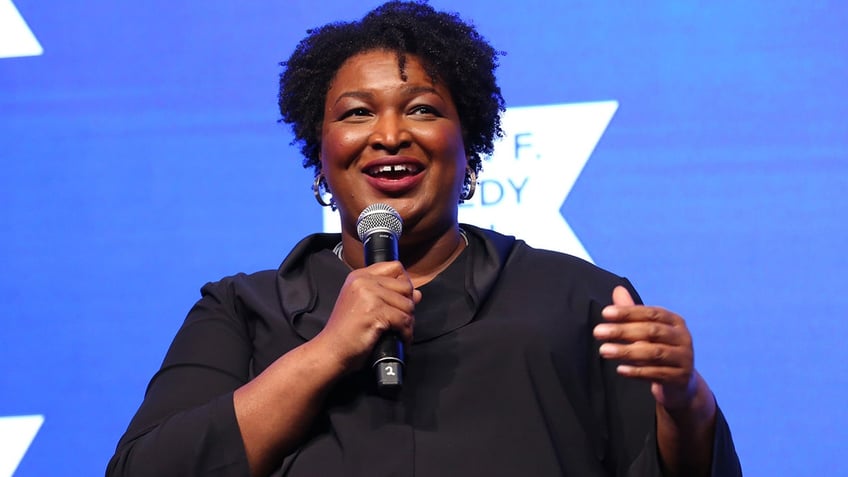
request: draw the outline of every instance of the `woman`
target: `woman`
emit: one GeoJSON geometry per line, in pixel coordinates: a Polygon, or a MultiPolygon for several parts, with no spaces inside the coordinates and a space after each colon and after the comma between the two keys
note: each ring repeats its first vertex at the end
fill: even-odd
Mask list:
{"type": "Polygon", "coordinates": [[[301,241],[277,270],[231,277],[204,286],[201,298],[186,319],[109,466],[108,475],[254,475],[518,475],[643,476],[666,475],[741,475],[727,426],[704,380],[694,371],[691,338],[682,318],[666,310],[635,305],[629,282],[570,256],[532,249],[516,239],[457,223],[458,204],[472,195],[482,154],[491,154],[504,104],[493,76],[498,53],[461,19],[418,3],[389,2],[355,23],[330,25],[311,31],[286,63],[280,86],[280,107],[316,176],[314,187],[318,201],[339,209],[342,235],[316,234],[301,241]],[[355,226],[359,213],[374,202],[391,205],[403,219],[399,260],[367,265],[355,226]],[[378,394],[367,361],[381,335],[396,332],[407,345],[406,383],[395,397],[378,394]]]}

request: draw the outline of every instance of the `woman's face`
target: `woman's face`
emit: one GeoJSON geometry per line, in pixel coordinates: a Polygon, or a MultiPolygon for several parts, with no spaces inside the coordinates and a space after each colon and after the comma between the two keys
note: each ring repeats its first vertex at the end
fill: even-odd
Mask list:
{"type": "Polygon", "coordinates": [[[326,97],[322,129],[320,158],[322,171],[339,209],[343,230],[355,236],[355,221],[366,206],[375,203],[385,203],[397,209],[404,221],[404,237],[411,238],[417,235],[422,239],[445,231],[456,224],[458,202],[466,167],[465,149],[459,117],[451,95],[444,85],[432,82],[416,56],[407,55],[405,67],[406,80],[401,80],[397,54],[391,51],[375,50],[356,55],[348,59],[336,73],[326,97]]]}

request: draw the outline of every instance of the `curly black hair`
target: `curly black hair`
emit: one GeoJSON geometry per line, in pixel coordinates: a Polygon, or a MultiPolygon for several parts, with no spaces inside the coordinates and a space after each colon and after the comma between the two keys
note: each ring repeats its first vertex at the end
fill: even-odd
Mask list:
{"type": "Polygon", "coordinates": [[[504,53],[497,51],[468,23],[459,18],[458,14],[437,11],[423,1],[390,1],[374,9],[357,22],[337,22],[306,31],[308,36],[301,41],[289,59],[281,64],[285,70],[280,74],[279,106],[283,122],[291,124],[295,139],[292,144],[299,145],[304,158],[303,167],[313,167],[316,175],[320,173],[319,151],[326,94],[337,71],[347,59],[359,53],[380,49],[397,52],[401,77],[405,79],[406,54],[420,57],[428,75],[435,81],[443,82],[450,92],[458,110],[469,166],[476,172],[481,171],[482,155],[492,155],[494,138],[503,136],[500,120],[504,107],[504,101],[494,75],[498,57],[504,53]]]}

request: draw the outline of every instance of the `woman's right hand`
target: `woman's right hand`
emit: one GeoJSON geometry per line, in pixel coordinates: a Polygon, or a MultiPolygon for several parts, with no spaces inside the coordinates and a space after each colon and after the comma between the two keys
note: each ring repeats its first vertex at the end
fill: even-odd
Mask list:
{"type": "Polygon", "coordinates": [[[344,370],[349,371],[360,369],[365,363],[380,337],[389,330],[396,332],[406,344],[412,343],[414,320],[414,307],[421,299],[421,292],[413,287],[411,280],[399,261],[376,263],[366,267],[354,270],[346,278],[327,324],[317,337],[315,341],[323,342],[329,351],[335,355],[344,370]]]}
{"type": "Polygon", "coordinates": [[[421,292],[414,289],[410,278],[399,261],[378,263],[351,272],[342,287],[330,317],[323,330],[314,338],[284,354],[257,376],[234,392],[233,402],[252,475],[267,475],[280,465],[280,458],[297,448],[308,431],[316,414],[323,408],[323,397],[339,376],[362,368],[381,335],[391,329],[409,344],[412,340],[414,307],[421,299],[421,292]]]}

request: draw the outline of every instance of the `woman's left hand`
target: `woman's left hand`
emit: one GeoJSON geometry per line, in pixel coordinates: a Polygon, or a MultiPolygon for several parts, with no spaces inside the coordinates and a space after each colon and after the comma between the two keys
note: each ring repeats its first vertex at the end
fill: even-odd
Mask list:
{"type": "Polygon", "coordinates": [[[648,380],[652,382],[651,390],[658,404],[669,410],[688,408],[694,399],[698,389],[698,376],[694,368],[694,353],[691,335],[682,317],[661,307],[636,305],[625,287],[619,286],[612,291],[613,304],[604,308],[601,315],[608,321],[594,327],[594,337],[603,342],[599,350],[602,357],[621,361],[616,370],[620,375],[648,380]]]}

